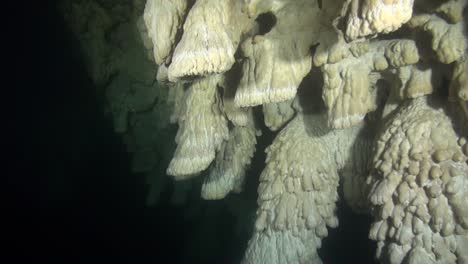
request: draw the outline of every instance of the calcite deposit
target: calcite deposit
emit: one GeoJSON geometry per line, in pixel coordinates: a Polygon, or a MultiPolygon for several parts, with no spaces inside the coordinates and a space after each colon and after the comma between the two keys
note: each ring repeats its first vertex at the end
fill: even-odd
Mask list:
{"type": "MultiPolygon", "coordinates": [[[[466,7],[466,1],[444,1],[378,0],[317,1],[313,0],[266,0],[224,1],[196,0],[188,13],[171,61],[165,61],[161,67],[168,67],[168,80],[174,82],[188,81],[190,87],[182,104],[191,105],[178,114],[181,121],[176,141],[179,145],[167,172],[180,179],[208,168],[209,174],[203,186],[202,196],[207,199],[221,199],[230,191],[239,191],[255,146],[255,130],[261,120],[252,115],[257,105],[262,105],[263,121],[268,130],[280,131],[267,151],[266,165],[260,177],[257,219],[254,232],[244,258],[244,263],[321,263],[317,250],[329,229],[339,225],[335,213],[340,176],[343,180],[344,197],[353,209],[371,214],[375,220],[370,229],[369,238],[378,242],[376,258],[385,263],[467,263],[468,173],[466,146],[467,101],[466,62],[466,18],[462,10],[466,7]],[[230,81],[220,82],[210,93],[202,94],[206,87],[198,83],[223,77],[230,81]],[[191,125],[189,120],[196,117],[197,122],[191,125]],[[190,94],[200,94],[196,100],[190,94]],[[321,94],[322,101],[314,99],[321,94]]],[[[148,0],[145,17],[150,18],[160,4],[161,11],[173,1],[148,0]]],[[[146,21],[148,27],[168,27],[166,23],[154,19],[146,21]]]]}
{"type": "MultiPolygon", "coordinates": [[[[104,15],[97,27],[84,33],[100,35],[92,44],[87,37],[80,40],[93,48],[86,53],[102,52],[105,59],[92,61],[91,73],[97,83],[105,83],[117,69],[126,74],[111,81],[105,93],[117,132],[130,135],[135,171],[152,171],[159,155],[166,157],[167,175],[180,183],[181,197],[194,178],[201,177],[201,196],[205,199],[221,199],[243,190],[259,139],[267,131],[275,137],[266,151],[265,164],[254,164],[264,168],[260,176],[255,226],[242,263],[322,263],[318,251],[329,230],[339,225],[336,210],[338,200],[343,198],[354,211],[372,216],[369,238],[377,244],[376,259],[382,263],[468,263],[468,59],[467,0],[148,0],[138,6],[145,11],[136,15],[141,52],[158,65],[151,71],[136,70],[131,56],[114,56],[105,49],[106,39],[98,32],[111,30],[113,20],[104,15]],[[178,124],[175,153],[157,152],[155,138],[138,135],[140,130],[149,129],[162,120],[178,124]]],[[[165,176],[153,178],[152,185],[161,186],[165,176]]],[[[75,31],[85,31],[84,23],[76,23],[75,31]]],[[[134,49],[136,45],[120,45],[123,49],[134,49]]],[[[125,43],[117,34],[113,41],[125,43]]],[[[96,7],[96,15],[106,13],[96,7]]],[[[153,195],[161,191],[154,187],[153,195]]]]}

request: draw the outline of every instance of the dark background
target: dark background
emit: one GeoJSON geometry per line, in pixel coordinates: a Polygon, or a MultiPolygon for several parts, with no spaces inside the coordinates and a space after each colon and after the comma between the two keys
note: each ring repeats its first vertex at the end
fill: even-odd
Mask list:
{"type": "MultiPolygon", "coordinates": [[[[67,29],[55,7],[55,1],[34,1],[34,3],[17,3],[11,8],[5,8],[8,17],[3,34],[9,39],[4,41],[10,47],[3,49],[14,68],[14,75],[4,77],[11,83],[5,81],[3,111],[8,120],[2,128],[7,180],[3,207],[5,253],[16,263],[35,261],[78,263],[185,263],[189,257],[191,263],[239,263],[249,237],[234,237],[232,218],[221,202],[201,202],[198,208],[204,212],[216,212],[216,225],[211,228],[217,239],[210,256],[197,256],[189,242],[202,223],[185,218],[183,212],[188,208],[175,207],[169,204],[170,190],[163,193],[160,206],[153,208],[145,207],[145,188],[143,178],[130,174],[129,157],[121,140],[113,131],[111,121],[103,117],[103,106],[85,70],[76,39],[67,29]],[[11,102],[10,91],[15,100],[11,102]]],[[[375,246],[366,237],[371,219],[354,215],[345,205],[339,204],[340,227],[329,231],[329,237],[325,239],[320,253],[325,263],[371,263],[375,246]]],[[[258,153],[257,157],[262,168],[264,155],[258,153]]],[[[267,138],[260,145],[266,146],[272,140],[267,138]]]]}

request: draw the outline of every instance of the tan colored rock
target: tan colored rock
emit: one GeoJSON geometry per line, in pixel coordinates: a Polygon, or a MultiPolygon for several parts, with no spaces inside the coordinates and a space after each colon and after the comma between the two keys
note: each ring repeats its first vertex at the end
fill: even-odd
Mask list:
{"type": "Polygon", "coordinates": [[[176,44],[176,37],[183,24],[188,5],[189,0],[147,0],[144,13],[144,19],[149,36],[152,41],[153,45],[154,60],[159,65],[170,62],[171,54],[176,44]]]}
{"type": "Polygon", "coordinates": [[[456,62],[454,70],[453,69],[452,81],[450,85],[450,94],[453,99],[457,99],[463,101],[468,101],[468,60],[466,57],[461,60],[456,62]]]}
{"type": "Polygon", "coordinates": [[[241,107],[280,102],[295,98],[298,86],[311,69],[311,59],[310,48],[317,43],[324,28],[322,21],[327,20],[325,15],[330,15],[320,9],[317,2],[305,0],[291,1],[283,0],[281,1],[248,1],[246,9],[253,16],[269,12],[274,18],[276,22],[270,31],[263,35],[259,35],[249,38],[242,43],[241,48],[244,58],[242,75],[235,99],[236,104],[241,107]]]}
{"type": "Polygon", "coordinates": [[[468,177],[468,166],[463,160],[457,161],[445,157],[445,153],[455,153],[460,150],[458,135],[454,131],[452,122],[443,109],[433,109],[433,105],[437,105],[437,101],[433,101],[425,97],[419,97],[403,104],[389,121],[384,125],[384,131],[379,140],[382,144],[378,144],[374,155],[373,168],[367,180],[371,187],[369,195],[374,212],[375,221],[370,232],[370,238],[381,242],[382,248],[377,252],[377,256],[382,262],[391,263],[400,263],[407,258],[412,263],[459,263],[466,258],[462,243],[457,244],[458,239],[466,240],[466,228],[468,201],[465,190],[468,177]],[[418,181],[413,181],[407,173],[412,163],[407,162],[417,152],[421,158],[416,161],[418,181]],[[382,235],[377,235],[377,228],[384,222],[394,227],[395,232],[386,232],[382,235]],[[385,169],[380,164],[390,162],[390,169],[385,169]],[[433,160],[434,156],[442,156],[433,160]],[[394,206],[387,205],[394,202],[394,206]]]}
{"type": "MultiPolygon", "coordinates": [[[[236,87],[237,82],[233,80],[230,76],[226,74],[221,85],[223,88],[223,96],[222,100],[223,104],[223,110],[227,118],[236,126],[252,126],[253,117],[253,113],[251,108],[247,108],[239,107],[235,104],[234,100],[237,86],[236,87]]],[[[239,77],[237,74],[235,77],[239,77]]]]}
{"type": "Polygon", "coordinates": [[[252,22],[242,10],[242,1],[232,0],[197,0],[189,12],[184,25],[184,32],[180,41],[174,51],[173,58],[168,70],[169,79],[172,81],[186,77],[195,76],[205,76],[211,74],[227,72],[235,62],[234,56],[242,35],[249,31],[253,26],[252,22]]]}
{"type": "Polygon", "coordinates": [[[465,0],[450,0],[446,2],[437,7],[436,12],[441,14],[449,20],[449,22],[454,24],[462,21],[463,19],[463,11],[466,5],[467,5],[467,1],[465,0]]]}
{"type": "Polygon", "coordinates": [[[179,129],[176,136],[177,148],[167,170],[167,173],[180,179],[189,177],[206,169],[215,158],[216,152],[221,148],[223,141],[228,139],[228,134],[227,121],[219,108],[219,100],[216,89],[217,84],[220,80],[220,76],[216,76],[207,77],[193,82],[186,92],[181,114],[178,119],[179,129]]]}
{"type": "Polygon", "coordinates": [[[288,121],[292,119],[295,113],[292,105],[294,100],[287,100],[287,101],[276,103],[269,103],[263,104],[263,108],[264,120],[266,126],[272,131],[276,131],[284,126],[288,121]]]}
{"type": "Polygon", "coordinates": [[[399,90],[399,94],[400,98],[415,98],[421,96],[432,94],[435,88],[440,84],[440,80],[437,80],[432,68],[427,66],[423,65],[416,64],[416,65],[405,66],[398,69],[398,77],[401,82],[401,86],[399,90]]]}
{"type": "Polygon", "coordinates": [[[446,65],[461,59],[465,52],[467,47],[466,40],[464,36],[463,22],[459,22],[455,24],[450,24],[436,15],[423,14],[421,15],[417,15],[412,17],[408,24],[410,28],[420,29],[430,34],[432,43],[431,44],[431,48],[436,54],[438,60],[446,65]]]}
{"type": "Polygon", "coordinates": [[[419,55],[414,41],[408,40],[393,40],[389,41],[376,41],[367,43],[366,42],[349,45],[342,43],[342,50],[333,44],[329,52],[324,51],[317,54],[314,60],[321,68],[324,77],[323,98],[328,111],[328,125],[333,128],[343,128],[352,126],[360,122],[370,112],[376,110],[376,96],[375,85],[378,80],[382,78],[378,72],[384,71],[390,67],[396,68],[416,63],[419,59],[419,55]],[[331,59],[337,56],[334,54],[346,54],[338,57],[342,59],[331,59]],[[332,61],[334,63],[322,64],[320,63],[332,61]],[[348,52],[341,51],[347,48],[348,52]],[[332,53],[336,50],[338,53],[332,53]]]}
{"type": "Polygon", "coordinates": [[[387,33],[395,31],[408,21],[409,21],[412,15],[414,0],[347,0],[344,6],[343,13],[346,17],[345,28],[345,35],[348,40],[352,40],[363,37],[380,33],[387,33]]]}
{"type": "Polygon", "coordinates": [[[316,250],[320,247],[322,238],[328,235],[327,227],[335,227],[339,224],[335,214],[335,202],[338,197],[337,188],[339,182],[338,171],[346,166],[352,148],[350,144],[355,140],[361,128],[357,127],[346,130],[331,130],[325,126],[325,117],[321,115],[306,115],[299,113],[278,135],[271,146],[267,150],[267,164],[260,178],[257,218],[254,234],[250,241],[243,263],[321,263],[316,250]]]}
{"type": "Polygon", "coordinates": [[[202,186],[201,193],[201,197],[208,200],[221,199],[231,192],[235,192],[237,193],[242,191],[246,173],[254,153],[256,144],[256,129],[252,120],[248,126],[236,126],[230,131],[228,140],[224,142],[217,154],[214,166],[210,169],[208,177],[205,180],[202,186]]]}
{"type": "Polygon", "coordinates": [[[159,66],[157,71],[156,78],[157,81],[163,83],[168,82],[168,76],[167,69],[166,65],[163,64],[159,66]]]}

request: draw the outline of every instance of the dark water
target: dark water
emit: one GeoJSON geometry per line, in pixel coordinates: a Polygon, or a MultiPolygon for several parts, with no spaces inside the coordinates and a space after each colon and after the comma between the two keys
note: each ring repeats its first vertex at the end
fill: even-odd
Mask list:
{"type": "MultiPolygon", "coordinates": [[[[3,215],[7,221],[4,225],[7,231],[3,238],[7,245],[7,250],[16,261],[12,263],[21,263],[27,260],[72,263],[90,263],[99,261],[109,263],[239,263],[248,238],[248,233],[235,234],[233,218],[222,202],[198,201],[199,214],[215,220],[207,224],[201,221],[206,218],[188,219],[185,213],[189,208],[171,206],[169,202],[169,191],[163,193],[161,205],[155,208],[145,208],[145,186],[143,176],[130,173],[129,158],[122,141],[113,131],[111,122],[103,116],[103,106],[89,77],[86,73],[77,41],[67,29],[53,3],[39,2],[36,6],[28,6],[27,10],[17,9],[15,15],[29,18],[23,22],[27,31],[19,33],[27,40],[24,48],[34,56],[23,54],[16,56],[22,74],[14,77],[23,84],[15,92],[20,96],[21,102],[17,110],[15,139],[7,140],[6,144],[13,147],[9,153],[15,159],[9,164],[12,187],[8,190],[3,215]]],[[[368,218],[357,218],[345,206],[340,212],[340,228],[331,231],[320,253],[325,263],[371,263],[372,245],[367,239],[368,218]]],[[[245,194],[250,200],[250,204],[255,204],[256,179],[260,168],[254,169],[250,173],[254,174],[245,194]]],[[[259,155],[256,162],[261,164],[265,156],[259,155]]]]}

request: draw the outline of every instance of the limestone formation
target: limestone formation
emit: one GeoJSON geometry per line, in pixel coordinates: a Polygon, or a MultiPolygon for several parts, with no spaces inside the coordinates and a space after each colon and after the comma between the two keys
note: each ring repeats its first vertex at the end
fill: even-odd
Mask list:
{"type": "Polygon", "coordinates": [[[377,141],[372,168],[368,180],[371,187],[369,197],[375,218],[370,231],[369,238],[378,241],[377,257],[385,263],[427,263],[464,263],[468,261],[466,247],[468,240],[468,203],[467,194],[468,172],[467,157],[463,152],[466,139],[458,136],[451,121],[444,111],[443,105],[439,107],[437,102],[426,97],[420,97],[404,103],[384,126],[382,133],[377,141]]]}
{"type": "MultiPolygon", "coordinates": [[[[467,0],[147,0],[142,14],[143,1],[136,1],[131,21],[122,19],[121,9],[88,2],[81,10],[72,4],[65,5],[77,20],[69,19],[83,46],[93,80],[102,87],[117,132],[122,134],[132,155],[134,171],[158,175],[157,165],[167,166],[167,174],[181,183],[175,186],[174,202],[189,203],[188,194],[192,187],[199,187],[203,199],[226,199],[242,190],[251,175],[249,169],[262,135],[273,135],[273,143],[268,147],[265,164],[252,164],[264,168],[260,175],[255,227],[242,263],[322,263],[318,252],[330,228],[337,227],[336,205],[341,187],[345,201],[353,210],[373,216],[368,238],[377,242],[376,259],[383,263],[468,263],[468,133],[467,0]],[[170,121],[178,126],[175,152],[165,145],[170,121]],[[139,42],[130,42],[125,33],[131,28],[139,42]],[[147,58],[149,53],[157,69],[147,58]]],[[[156,197],[167,183],[162,176],[150,178],[152,198],[156,197]]]]}

